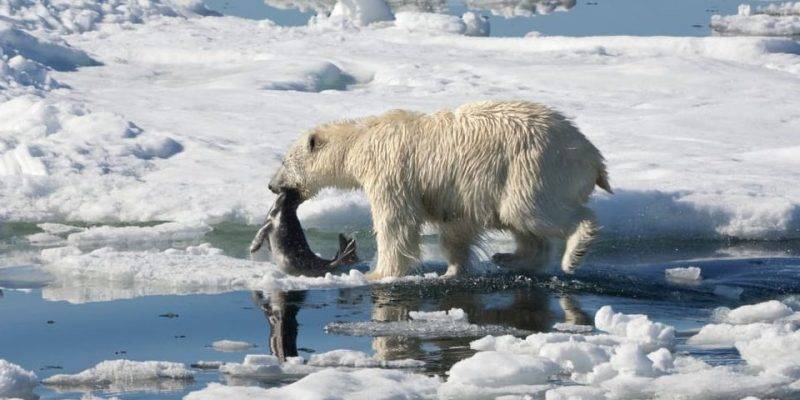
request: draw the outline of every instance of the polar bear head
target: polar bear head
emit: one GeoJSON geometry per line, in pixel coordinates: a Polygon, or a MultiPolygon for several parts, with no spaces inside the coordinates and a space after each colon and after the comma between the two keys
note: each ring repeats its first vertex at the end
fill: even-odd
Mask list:
{"type": "Polygon", "coordinates": [[[348,188],[354,188],[358,186],[351,174],[347,165],[349,152],[358,136],[359,126],[351,121],[327,124],[317,127],[302,135],[293,145],[284,156],[282,165],[272,178],[269,184],[269,189],[276,193],[289,189],[299,191],[302,200],[306,200],[314,196],[322,189],[327,187],[348,188]]]}

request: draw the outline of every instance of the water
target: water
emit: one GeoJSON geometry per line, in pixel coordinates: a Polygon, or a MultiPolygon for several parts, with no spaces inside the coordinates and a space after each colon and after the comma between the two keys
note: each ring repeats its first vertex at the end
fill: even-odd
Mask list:
{"type": "MultiPolygon", "coordinates": [[[[0,356],[36,372],[40,379],[59,373],[77,373],[107,359],[162,360],[190,364],[200,361],[240,362],[246,353],[269,353],[304,356],[340,348],[359,350],[388,359],[414,358],[426,362],[421,372],[442,375],[453,363],[472,354],[467,345],[475,338],[350,336],[326,333],[324,327],[331,322],[396,321],[405,319],[408,311],[463,308],[472,324],[511,327],[529,332],[550,331],[557,321],[590,324],[597,309],[606,303],[624,313],[645,313],[652,319],[675,326],[679,333],[679,350],[716,365],[741,363],[736,350],[705,350],[682,345],[685,338],[707,322],[713,309],[800,294],[800,244],[796,242],[701,242],[672,239],[656,242],[606,237],[576,276],[566,277],[557,273],[540,276],[519,276],[512,273],[426,284],[411,283],[342,289],[273,293],[266,304],[262,292],[234,292],[209,295],[176,295],[110,299],[91,296],[104,288],[80,287],[50,287],[48,276],[26,261],[39,250],[26,244],[23,236],[36,230],[32,224],[6,224],[0,237],[0,260],[20,266],[0,269],[0,322],[0,356]],[[702,267],[704,280],[698,285],[677,284],[664,280],[664,268],[691,265],[702,267]],[[220,339],[243,340],[259,346],[244,352],[222,353],[211,348],[210,343],[220,339]],[[719,291],[718,287],[739,288],[733,291],[719,291]]],[[[289,382],[230,380],[218,372],[197,370],[194,382],[129,386],[122,392],[105,388],[83,388],[101,396],[116,395],[124,399],[176,399],[211,382],[271,386],[289,382]]],[[[208,241],[232,255],[242,256],[256,227],[225,223],[198,241],[208,241]]],[[[309,231],[311,246],[327,256],[335,250],[336,241],[334,233],[309,231]]],[[[42,399],[80,398],[81,393],[42,385],[36,391],[42,399]]],[[[358,235],[361,256],[368,260],[374,253],[374,242],[368,234],[358,235]]],[[[425,270],[441,270],[444,266],[432,249],[425,270]]],[[[436,237],[428,236],[424,242],[433,243],[436,237]]]]}
{"type": "MultiPolygon", "coordinates": [[[[387,2],[394,11],[414,11],[437,12],[460,16],[467,10],[477,11],[490,18],[491,36],[508,37],[519,37],[533,31],[546,35],[574,36],[621,35],[650,36],[654,35],[675,36],[707,36],[712,33],[708,25],[712,14],[736,14],[738,4],[765,5],[765,1],[721,0],[561,0],[562,8],[545,15],[538,14],[544,3],[556,3],[552,1],[516,1],[512,0],[500,1],[468,0],[463,1],[425,0],[394,0],[387,2]]],[[[316,11],[329,12],[335,4],[335,0],[204,0],[208,7],[223,14],[255,19],[269,19],[283,26],[304,26],[316,11]]]]}

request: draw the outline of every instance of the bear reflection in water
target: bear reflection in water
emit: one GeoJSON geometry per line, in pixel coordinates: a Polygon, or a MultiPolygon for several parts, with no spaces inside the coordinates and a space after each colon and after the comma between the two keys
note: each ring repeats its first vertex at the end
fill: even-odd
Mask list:
{"type": "MultiPolygon", "coordinates": [[[[591,325],[591,319],[571,296],[554,297],[544,289],[536,287],[527,287],[497,291],[497,286],[489,285],[484,289],[466,285],[461,287],[452,280],[444,284],[421,287],[417,285],[382,285],[356,288],[340,289],[336,303],[340,306],[358,308],[365,302],[371,303],[371,320],[375,322],[396,322],[409,320],[409,312],[420,310],[446,310],[457,308],[464,310],[468,317],[469,323],[482,326],[491,325],[510,327],[531,332],[542,332],[550,330],[554,323],[561,321],[578,325],[591,325]]],[[[448,370],[454,363],[470,355],[469,343],[478,337],[449,337],[421,338],[405,333],[394,336],[375,336],[372,340],[372,346],[377,358],[384,360],[411,358],[426,361],[426,369],[438,373],[448,370]]],[[[268,293],[257,291],[252,293],[255,303],[264,314],[269,324],[269,345],[271,353],[281,360],[298,355],[298,336],[299,330],[298,315],[305,304],[307,291],[297,291],[268,293]]]]}

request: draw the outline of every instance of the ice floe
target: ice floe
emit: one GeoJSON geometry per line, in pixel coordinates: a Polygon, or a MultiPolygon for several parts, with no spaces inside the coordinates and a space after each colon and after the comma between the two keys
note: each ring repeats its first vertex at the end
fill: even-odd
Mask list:
{"type": "Polygon", "coordinates": [[[452,309],[448,311],[435,311],[431,312],[417,311],[409,312],[409,321],[393,321],[385,322],[373,321],[351,322],[338,322],[330,323],[325,326],[325,331],[329,333],[358,336],[386,336],[427,338],[448,337],[478,337],[484,335],[502,335],[506,334],[521,335],[528,332],[515,328],[496,325],[479,325],[469,323],[466,313],[460,309],[452,309]]]}
{"type": "Polygon", "coordinates": [[[440,383],[440,379],[419,374],[413,374],[398,370],[376,369],[364,369],[349,371],[330,368],[313,373],[293,383],[278,388],[238,387],[211,383],[204,389],[190,393],[184,399],[189,400],[218,399],[223,398],[233,400],[244,399],[297,400],[313,398],[346,399],[365,399],[384,400],[404,398],[424,398],[434,396],[440,383]]]}
{"type": "Polygon", "coordinates": [[[248,342],[242,341],[237,341],[224,339],[213,342],[211,346],[215,350],[225,352],[239,352],[248,350],[257,347],[253,344],[248,342]]]}
{"type": "Polygon", "coordinates": [[[194,373],[180,363],[160,361],[134,361],[121,359],[104,361],[91,368],[76,374],[62,374],[54,375],[41,381],[46,385],[67,388],[95,388],[99,387],[120,390],[135,390],[139,388],[159,387],[162,383],[167,386],[182,385],[186,382],[194,379],[194,373]]]}
{"type": "Polygon", "coordinates": [[[36,386],[38,380],[36,374],[31,371],[26,370],[19,366],[3,359],[0,359],[0,398],[13,398],[20,397],[27,398],[33,396],[33,390],[36,386]]]}
{"type": "Polygon", "coordinates": [[[111,246],[152,245],[160,243],[168,243],[197,240],[205,234],[211,231],[211,227],[204,223],[164,223],[152,226],[123,226],[119,227],[109,226],[99,226],[89,228],[69,234],[66,239],[69,245],[81,247],[102,246],[111,246]]]}
{"type": "Polygon", "coordinates": [[[696,283],[702,279],[701,273],[701,269],[697,267],[678,267],[676,268],[670,268],[665,270],[665,275],[667,280],[678,283],[696,283]]]}
{"type": "Polygon", "coordinates": [[[291,275],[281,271],[274,263],[253,261],[235,258],[224,255],[221,250],[208,244],[203,244],[180,249],[173,248],[162,251],[122,251],[107,247],[85,252],[74,246],[42,249],[40,256],[44,269],[54,277],[54,282],[43,290],[43,297],[53,300],[65,300],[73,302],[100,301],[149,295],[167,294],[218,293],[237,290],[290,290],[317,289],[362,286],[369,283],[364,274],[355,269],[339,274],[327,273],[323,276],[312,277],[291,275]]]}

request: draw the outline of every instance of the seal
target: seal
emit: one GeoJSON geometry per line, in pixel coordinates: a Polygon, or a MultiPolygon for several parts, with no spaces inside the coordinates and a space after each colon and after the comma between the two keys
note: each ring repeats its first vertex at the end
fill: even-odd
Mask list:
{"type": "Polygon", "coordinates": [[[325,259],[320,257],[312,251],[308,243],[297,215],[297,209],[302,201],[300,194],[295,190],[289,189],[280,192],[270,210],[264,224],[256,234],[249,248],[251,254],[257,252],[265,242],[272,253],[274,261],[282,268],[300,270],[317,270],[334,268],[343,265],[357,263],[359,260],[356,253],[356,244],[354,239],[343,234],[339,234],[339,250],[333,259],[325,259]]]}

